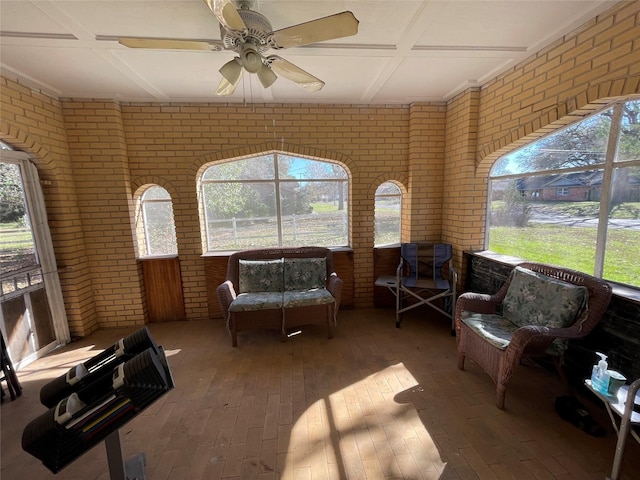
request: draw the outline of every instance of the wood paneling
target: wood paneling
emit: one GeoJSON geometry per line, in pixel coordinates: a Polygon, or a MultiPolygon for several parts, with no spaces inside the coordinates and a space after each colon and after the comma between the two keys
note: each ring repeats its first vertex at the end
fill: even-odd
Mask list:
{"type": "MultiPolygon", "coordinates": [[[[374,248],[374,282],[380,275],[395,275],[400,258],[400,246],[392,247],[374,248]]],[[[374,303],[375,307],[388,307],[395,308],[395,297],[391,291],[387,288],[374,286],[374,303]]]]}
{"type": "Polygon", "coordinates": [[[354,307],[355,284],[354,277],[354,254],[352,249],[345,249],[333,251],[334,267],[338,276],[342,279],[344,283],[340,305],[340,309],[348,309],[354,307]]]}
{"type": "Polygon", "coordinates": [[[141,259],[143,273],[149,322],[181,321],[186,319],[179,259],[174,258],[141,259]]]}

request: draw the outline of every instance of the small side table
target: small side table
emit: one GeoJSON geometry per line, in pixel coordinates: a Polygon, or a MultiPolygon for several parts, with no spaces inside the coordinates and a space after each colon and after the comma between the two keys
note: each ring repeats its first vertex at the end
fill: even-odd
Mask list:
{"type": "Polygon", "coordinates": [[[632,425],[640,424],[640,412],[634,411],[634,406],[640,407],[640,378],[629,385],[625,385],[620,388],[616,396],[603,394],[595,390],[592,385],[590,380],[585,380],[585,385],[599,398],[603,401],[617,435],[618,438],[613,463],[611,475],[607,480],[618,480],[619,478],[624,450],[629,432],[640,445],[640,436],[632,429],[632,425]],[[619,424],[615,416],[620,416],[619,424]]]}

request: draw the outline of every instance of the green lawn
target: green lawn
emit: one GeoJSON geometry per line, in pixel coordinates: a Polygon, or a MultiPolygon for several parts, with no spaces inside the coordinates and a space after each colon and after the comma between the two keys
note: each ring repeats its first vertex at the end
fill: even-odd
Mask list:
{"type": "MultiPolygon", "coordinates": [[[[489,249],[494,252],[540,262],[560,265],[593,274],[596,238],[596,229],[585,227],[577,228],[566,226],[534,225],[525,228],[505,227],[492,227],[490,231],[490,240],[489,249]]],[[[637,263],[637,257],[640,250],[640,232],[620,229],[609,229],[607,237],[607,250],[604,275],[605,279],[640,287],[640,268],[637,263]]]]}
{"type": "Polygon", "coordinates": [[[33,247],[33,241],[29,228],[22,226],[16,223],[0,223],[0,250],[19,250],[33,247]]]}

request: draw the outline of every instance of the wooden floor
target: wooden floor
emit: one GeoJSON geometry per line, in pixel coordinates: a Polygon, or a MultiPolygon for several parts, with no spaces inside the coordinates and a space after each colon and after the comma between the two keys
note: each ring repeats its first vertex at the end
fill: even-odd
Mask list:
{"type": "MultiPolygon", "coordinates": [[[[557,377],[536,365],[519,368],[507,393],[505,412],[494,407],[494,384],[471,360],[464,371],[457,370],[455,340],[450,336],[448,323],[425,312],[406,316],[401,328],[396,330],[391,309],[341,311],[335,339],[327,340],[325,329],[310,327],[281,344],[275,332],[246,332],[239,335],[239,347],[234,349],[221,321],[211,321],[153,324],[148,327],[157,342],[166,349],[176,387],[120,430],[124,456],[146,452],[146,479],[393,479],[604,479],[610,471],[616,440],[604,411],[588,399],[581,398],[609,433],[605,438],[593,438],[558,417],[553,406],[554,398],[565,393],[557,377]]],[[[25,392],[16,402],[4,401],[1,410],[1,480],[26,479],[110,479],[104,445],[99,444],[55,476],[21,448],[22,429],[30,420],[46,411],[39,403],[40,387],[134,330],[102,330],[37,361],[18,373],[25,392]]],[[[630,441],[623,467],[623,479],[640,479],[640,447],[630,441]]]]}

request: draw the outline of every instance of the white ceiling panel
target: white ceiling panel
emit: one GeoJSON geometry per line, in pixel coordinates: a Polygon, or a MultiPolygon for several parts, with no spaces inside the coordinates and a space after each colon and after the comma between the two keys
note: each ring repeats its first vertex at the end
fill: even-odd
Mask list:
{"type": "Polygon", "coordinates": [[[440,58],[411,58],[404,61],[395,69],[393,74],[376,95],[376,102],[383,98],[392,98],[394,103],[406,103],[411,99],[418,99],[418,101],[436,101],[451,95],[454,90],[459,90],[461,86],[477,84],[479,77],[485,72],[499,67],[505,60],[500,58],[485,58],[461,57],[457,58],[444,57],[440,58]],[[441,75],[445,70],[448,75],[441,75]]]}

